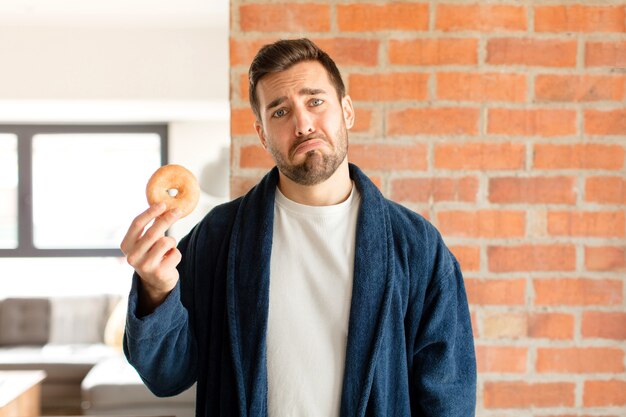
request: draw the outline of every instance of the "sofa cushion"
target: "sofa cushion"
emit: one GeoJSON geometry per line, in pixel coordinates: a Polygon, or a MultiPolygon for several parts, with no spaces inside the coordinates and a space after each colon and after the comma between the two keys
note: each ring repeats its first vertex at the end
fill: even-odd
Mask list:
{"type": "Polygon", "coordinates": [[[50,314],[50,303],[48,299],[44,298],[8,298],[0,301],[0,345],[5,346],[30,345],[43,345],[49,340],[50,314]]]}
{"type": "Polygon", "coordinates": [[[104,328],[112,308],[112,300],[111,296],[101,295],[95,296],[65,297],[54,297],[50,299],[51,313],[49,344],[95,344],[103,342],[103,338],[104,328]]]}
{"type": "Polygon", "coordinates": [[[100,344],[93,345],[46,345],[42,347],[24,346],[5,347],[0,349],[0,370],[21,369],[40,369],[46,371],[47,377],[44,384],[54,381],[63,380],[67,381],[80,382],[91,368],[99,362],[118,354],[114,348],[100,344]]]}
{"type": "Polygon", "coordinates": [[[149,391],[134,368],[130,365],[122,355],[106,360],[97,364],[87,375],[81,385],[84,408],[117,408],[128,409],[139,406],[149,406],[164,407],[170,405],[175,405],[195,407],[195,386],[176,396],[161,398],[157,397],[149,391]]]}

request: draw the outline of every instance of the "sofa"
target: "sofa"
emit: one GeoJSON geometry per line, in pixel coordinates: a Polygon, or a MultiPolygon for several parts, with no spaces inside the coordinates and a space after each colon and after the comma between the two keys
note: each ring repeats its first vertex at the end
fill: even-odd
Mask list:
{"type": "Polygon", "coordinates": [[[149,392],[134,369],[128,364],[121,350],[121,342],[126,312],[126,300],[118,295],[91,295],[87,296],[65,297],[11,298],[0,299],[0,370],[42,370],[47,374],[42,386],[42,414],[47,415],[101,415],[132,414],[137,416],[155,414],[183,417],[191,416],[195,407],[195,397],[193,388],[178,396],[164,399],[158,398],[149,392]]]}
{"type": "Polygon", "coordinates": [[[174,397],[157,398],[145,387],[136,371],[128,363],[124,357],[119,356],[106,359],[95,366],[82,381],[82,400],[83,414],[92,416],[103,415],[111,416],[120,415],[147,416],[164,416],[191,417],[195,416],[195,385],[186,391],[174,397]]]}

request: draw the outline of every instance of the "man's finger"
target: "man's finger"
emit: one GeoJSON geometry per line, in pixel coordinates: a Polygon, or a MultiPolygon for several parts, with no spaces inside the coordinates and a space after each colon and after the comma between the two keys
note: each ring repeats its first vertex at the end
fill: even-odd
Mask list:
{"type": "Polygon", "coordinates": [[[167,269],[174,269],[179,264],[182,259],[182,254],[178,249],[174,247],[165,254],[162,261],[161,266],[167,269]]]}
{"type": "Polygon", "coordinates": [[[161,215],[165,211],[166,207],[165,203],[160,203],[150,207],[135,218],[132,222],[120,246],[123,253],[127,254],[132,246],[141,236],[146,226],[154,219],[161,215]]]}
{"type": "Polygon", "coordinates": [[[141,253],[147,253],[158,240],[164,236],[168,228],[180,218],[180,211],[173,210],[165,213],[156,218],[154,222],[145,232],[143,236],[138,239],[135,243],[134,251],[141,253]]]}
{"type": "Polygon", "coordinates": [[[176,247],[176,241],[173,237],[169,236],[164,236],[157,241],[152,247],[149,252],[149,255],[155,259],[160,263],[162,259],[166,254],[168,252],[172,249],[176,247]]]}
{"type": "Polygon", "coordinates": [[[181,211],[178,209],[173,209],[162,214],[155,219],[153,226],[156,226],[160,230],[164,232],[172,226],[176,221],[180,219],[181,211]]]}

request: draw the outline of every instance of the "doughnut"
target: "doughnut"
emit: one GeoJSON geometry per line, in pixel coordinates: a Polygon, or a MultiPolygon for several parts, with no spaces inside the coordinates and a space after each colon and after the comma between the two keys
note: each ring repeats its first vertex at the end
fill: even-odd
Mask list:
{"type": "Polygon", "coordinates": [[[181,211],[180,218],[185,217],[193,211],[199,201],[200,191],[198,183],[194,175],[188,170],[180,165],[170,164],[161,167],[155,171],[148,181],[146,188],[146,196],[149,204],[153,205],[161,202],[165,202],[167,210],[178,209],[181,211]]]}

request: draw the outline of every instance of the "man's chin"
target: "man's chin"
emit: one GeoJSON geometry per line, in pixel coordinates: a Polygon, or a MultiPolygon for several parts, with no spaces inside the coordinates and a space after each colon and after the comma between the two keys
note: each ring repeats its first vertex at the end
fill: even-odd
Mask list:
{"type": "Polygon", "coordinates": [[[296,166],[281,169],[281,172],[291,180],[301,185],[307,185],[309,186],[316,185],[323,182],[332,176],[337,168],[333,169],[325,164],[323,158],[313,156],[312,158],[308,158],[302,163],[296,166]]]}

